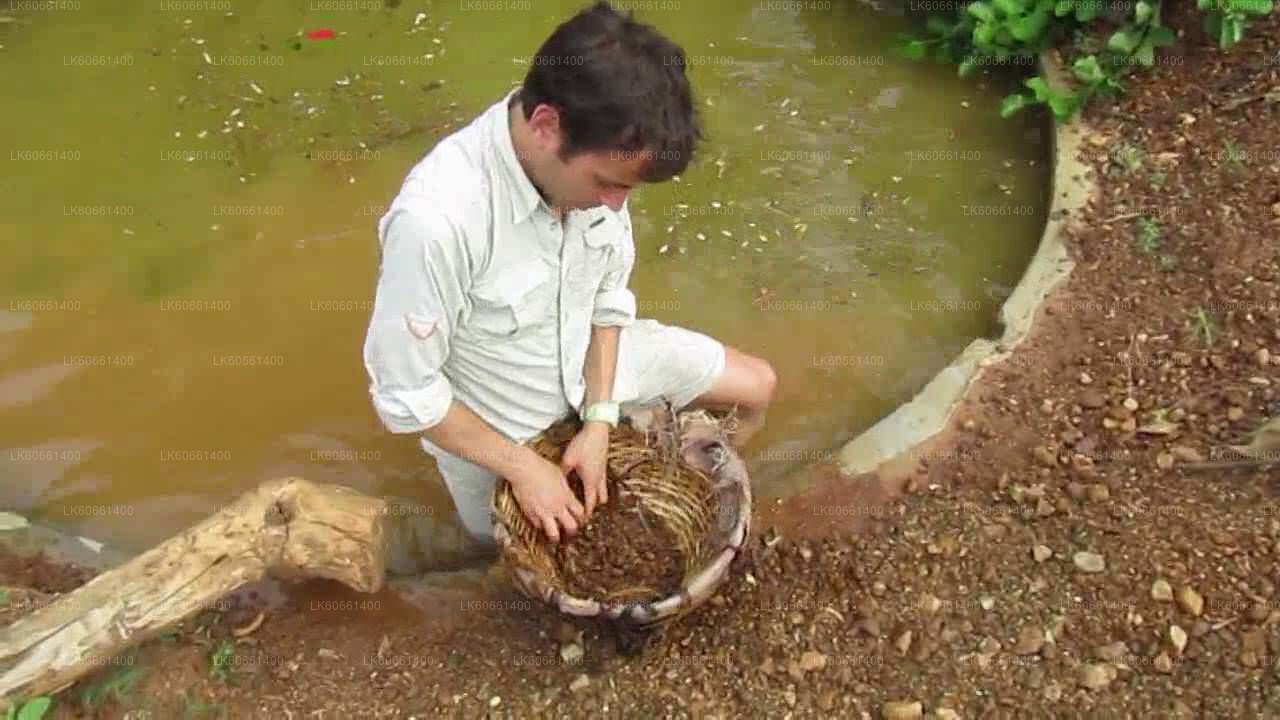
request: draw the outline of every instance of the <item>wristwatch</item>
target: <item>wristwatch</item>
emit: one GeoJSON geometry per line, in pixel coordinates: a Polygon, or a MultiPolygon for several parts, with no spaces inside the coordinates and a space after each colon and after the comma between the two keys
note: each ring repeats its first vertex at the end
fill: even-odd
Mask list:
{"type": "Polygon", "coordinates": [[[603,401],[590,404],[585,409],[582,416],[584,422],[600,421],[609,424],[612,428],[616,428],[619,422],[620,410],[619,403],[610,401],[603,401]]]}

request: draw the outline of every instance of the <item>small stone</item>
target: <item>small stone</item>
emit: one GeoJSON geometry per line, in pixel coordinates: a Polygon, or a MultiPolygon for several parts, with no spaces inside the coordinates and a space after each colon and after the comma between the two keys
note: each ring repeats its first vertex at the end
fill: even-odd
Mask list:
{"type": "Polygon", "coordinates": [[[1079,381],[1081,385],[1088,385],[1092,384],[1093,380],[1092,376],[1086,372],[1081,372],[1079,376],[1079,381]]]}
{"type": "Polygon", "coordinates": [[[1185,649],[1188,641],[1188,635],[1179,625],[1171,625],[1169,631],[1169,636],[1170,642],[1174,649],[1177,655],[1181,655],[1185,649]]]}
{"type": "Polygon", "coordinates": [[[960,720],[961,716],[954,710],[944,707],[939,707],[934,710],[932,717],[936,720],[960,720]]]}
{"type": "Polygon", "coordinates": [[[1056,507],[1046,499],[1042,498],[1038,502],[1036,508],[1036,513],[1038,517],[1048,517],[1052,515],[1056,512],[1056,507]]]}
{"type": "Polygon", "coordinates": [[[1243,651],[1239,657],[1239,661],[1244,667],[1252,669],[1258,667],[1260,663],[1258,656],[1258,654],[1252,651],[1243,651]]]}
{"type": "Polygon", "coordinates": [[[1170,450],[1174,458],[1185,463],[1197,463],[1205,461],[1203,455],[1195,449],[1184,445],[1175,445],[1170,450]]]}
{"type": "Polygon", "coordinates": [[[1091,502],[1104,502],[1108,500],[1110,496],[1110,491],[1107,485],[1100,483],[1096,483],[1089,486],[1088,491],[1088,497],[1091,502]]]}
{"type": "Polygon", "coordinates": [[[1256,628],[1251,630],[1245,631],[1240,633],[1240,641],[1242,650],[1253,652],[1260,655],[1266,652],[1267,640],[1265,631],[1261,628],[1256,628]]]}
{"type": "Polygon", "coordinates": [[[871,590],[873,595],[882,596],[887,592],[887,587],[885,583],[881,581],[877,581],[872,584],[871,590]]]}
{"type": "Polygon", "coordinates": [[[1110,684],[1116,678],[1117,674],[1115,667],[1108,663],[1083,663],[1078,672],[1078,683],[1083,687],[1090,690],[1095,690],[1103,688],[1110,684]]]}
{"type": "Polygon", "coordinates": [[[1062,693],[1062,687],[1056,682],[1049,682],[1045,687],[1043,691],[1043,695],[1046,700],[1050,702],[1056,702],[1061,699],[1062,693]]]}
{"type": "Polygon", "coordinates": [[[559,654],[563,663],[568,664],[575,664],[581,661],[584,655],[584,648],[579,644],[575,642],[565,644],[560,647],[559,654]]]}
{"type": "Polygon", "coordinates": [[[1160,602],[1167,602],[1173,599],[1173,592],[1170,584],[1165,579],[1156,579],[1151,586],[1150,595],[1151,599],[1160,602]]]}
{"type": "Polygon", "coordinates": [[[1128,653],[1128,646],[1122,641],[1116,641],[1111,643],[1100,645],[1094,648],[1092,652],[1094,657],[1105,662],[1114,663],[1120,662],[1128,653]]]}
{"type": "Polygon", "coordinates": [[[1244,416],[1245,412],[1243,408],[1237,406],[1233,406],[1228,409],[1227,416],[1229,421],[1234,422],[1241,420],[1244,416]]]}
{"type": "Polygon", "coordinates": [[[1020,632],[1013,648],[1013,652],[1018,655],[1031,655],[1039,653],[1045,642],[1044,633],[1040,628],[1034,625],[1025,625],[1020,632]]]}
{"type": "Polygon", "coordinates": [[[1256,602],[1250,607],[1249,614],[1250,621],[1259,622],[1264,622],[1270,615],[1270,609],[1267,603],[1261,602],[1256,602]]]}
{"type": "Polygon", "coordinates": [[[1165,471],[1170,470],[1174,465],[1174,456],[1168,453],[1161,452],[1157,456],[1156,463],[1158,468],[1165,471]]]}
{"type": "Polygon", "coordinates": [[[1105,560],[1101,555],[1090,552],[1082,551],[1073,554],[1073,561],[1076,567],[1083,572],[1090,573],[1097,573],[1102,572],[1106,569],[1105,560]]]}
{"type": "Polygon", "coordinates": [[[993,597],[989,596],[984,596],[980,598],[980,605],[984,610],[989,611],[994,607],[995,601],[993,597]]]}
{"type": "Polygon", "coordinates": [[[1269,350],[1266,348],[1260,348],[1255,355],[1255,359],[1258,365],[1262,367],[1269,366],[1271,358],[1269,350]]]}
{"type": "Polygon", "coordinates": [[[1056,455],[1047,447],[1042,445],[1036,447],[1033,452],[1035,459],[1042,465],[1046,467],[1055,467],[1059,464],[1056,455]]]}
{"type": "Polygon", "coordinates": [[[1173,666],[1173,662],[1166,652],[1161,652],[1154,658],[1153,663],[1154,669],[1158,672],[1164,674],[1168,674],[1172,672],[1173,666]]]}
{"type": "Polygon", "coordinates": [[[317,652],[317,656],[322,659],[335,661],[341,659],[338,653],[331,649],[327,648],[320,648],[317,652]]]}
{"type": "Polygon", "coordinates": [[[895,646],[899,652],[905,655],[909,652],[913,639],[913,634],[911,630],[907,630],[900,634],[900,635],[895,642],[895,646]]]}
{"type": "Polygon", "coordinates": [[[585,674],[580,674],[569,684],[568,689],[572,692],[580,692],[587,689],[590,684],[590,678],[585,674]]]}
{"type": "Polygon", "coordinates": [[[1195,590],[1189,586],[1184,586],[1178,591],[1177,598],[1177,604],[1186,612],[1197,617],[1202,614],[1204,606],[1204,601],[1202,596],[1195,590]]]}
{"type": "Polygon", "coordinates": [[[494,708],[498,707],[503,702],[500,696],[494,695],[489,701],[489,707],[494,708]]]}
{"type": "Polygon", "coordinates": [[[923,717],[923,704],[918,701],[891,701],[883,704],[881,710],[882,717],[886,720],[915,720],[923,717]]]}
{"type": "Polygon", "coordinates": [[[932,594],[926,593],[921,597],[920,607],[925,613],[930,615],[934,614],[940,610],[942,606],[942,601],[932,594]]]}
{"type": "Polygon", "coordinates": [[[1079,501],[1085,499],[1087,496],[1087,486],[1082,483],[1073,481],[1068,483],[1067,488],[1068,495],[1073,499],[1079,501]]]}
{"type": "Polygon", "coordinates": [[[1136,412],[1139,408],[1139,403],[1133,398],[1129,397],[1123,401],[1122,405],[1126,410],[1130,412],[1136,412]]]}
{"type": "Polygon", "coordinates": [[[822,669],[826,666],[828,660],[828,656],[822,653],[814,651],[806,651],[801,656],[799,663],[800,669],[806,672],[822,669]]]}
{"type": "Polygon", "coordinates": [[[1052,549],[1047,546],[1039,543],[1032,548],[1032,555],[1035,562],[1041,563],[1052,557],[1053,553],[1052,549]]]}

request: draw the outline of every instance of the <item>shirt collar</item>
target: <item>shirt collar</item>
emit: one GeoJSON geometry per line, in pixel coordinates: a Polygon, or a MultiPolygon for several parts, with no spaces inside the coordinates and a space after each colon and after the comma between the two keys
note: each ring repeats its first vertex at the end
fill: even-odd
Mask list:
{"type": "Polygon", "coordinates": [[[512,222],[517,224],[530,217],[543,202],[541,195],[535,187],[517,159],[511,135],[509,105],[511,98],[518,90],[512,90],[495,108],[491,127],[491,138],[496,151],[499,173],[506,186],[512,210],[512,222]]]}

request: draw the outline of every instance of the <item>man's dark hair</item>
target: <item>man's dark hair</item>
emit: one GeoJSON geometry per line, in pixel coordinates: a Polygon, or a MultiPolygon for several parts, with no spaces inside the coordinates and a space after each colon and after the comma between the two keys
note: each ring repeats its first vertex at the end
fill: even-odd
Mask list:
{"type": "Polygon", "coordinates": [[[519,94],[527,120],[539,104],[549,104],[559,111],[565,142],[561,155],[565,159],[581,152],[611,150],[646,153],[650,158],[642,179],[648,182],[661,182],[684,171],[691,159],[696,143],[702,136],[687,74],[684,50],[649,25],[633,20],[630,13],[621,13],[602,0],[559,26],[537,52],[519,94]]]}

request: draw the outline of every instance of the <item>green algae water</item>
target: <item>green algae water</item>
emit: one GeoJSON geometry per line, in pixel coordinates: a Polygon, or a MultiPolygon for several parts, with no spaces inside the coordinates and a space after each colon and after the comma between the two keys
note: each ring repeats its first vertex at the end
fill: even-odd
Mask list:
{"type": "MultiPolygon", "coordinates": [[[[414,440],[385,433],[371,410],[360,353],[378,266],[374,225],[410,167],[443,136],[467,123],[520,80],[537,45],[580,3],[468,0],[445,2],[158,0],[111,8],[76,0],[0,3],[0,164],[0,505],[126,547],[142,548],[173,534],[264,479],[290,474],[416,499],[424,516],[448,524],[452,504],[414,440]]],[[[907,62],[888,51],[907,21],[864,4],[660,0],[625,4],[684,46],[708,137],[699,158],[678,181],[639,188],[630,199],[639,260],[632,280],[642,315],[692,327],[773,362],[781,385],[768,427],[745,453],[757,490],[766,497],[794,491],[797,468],[825,458],[919,389],[973,338],[995,332],[995,314],[1033,253],[1043,221],[1049,136],[1031,119],[1001,120],[996,109],[1009,84],[991,77],[960,81],[950,67],[907,62]]]]}

